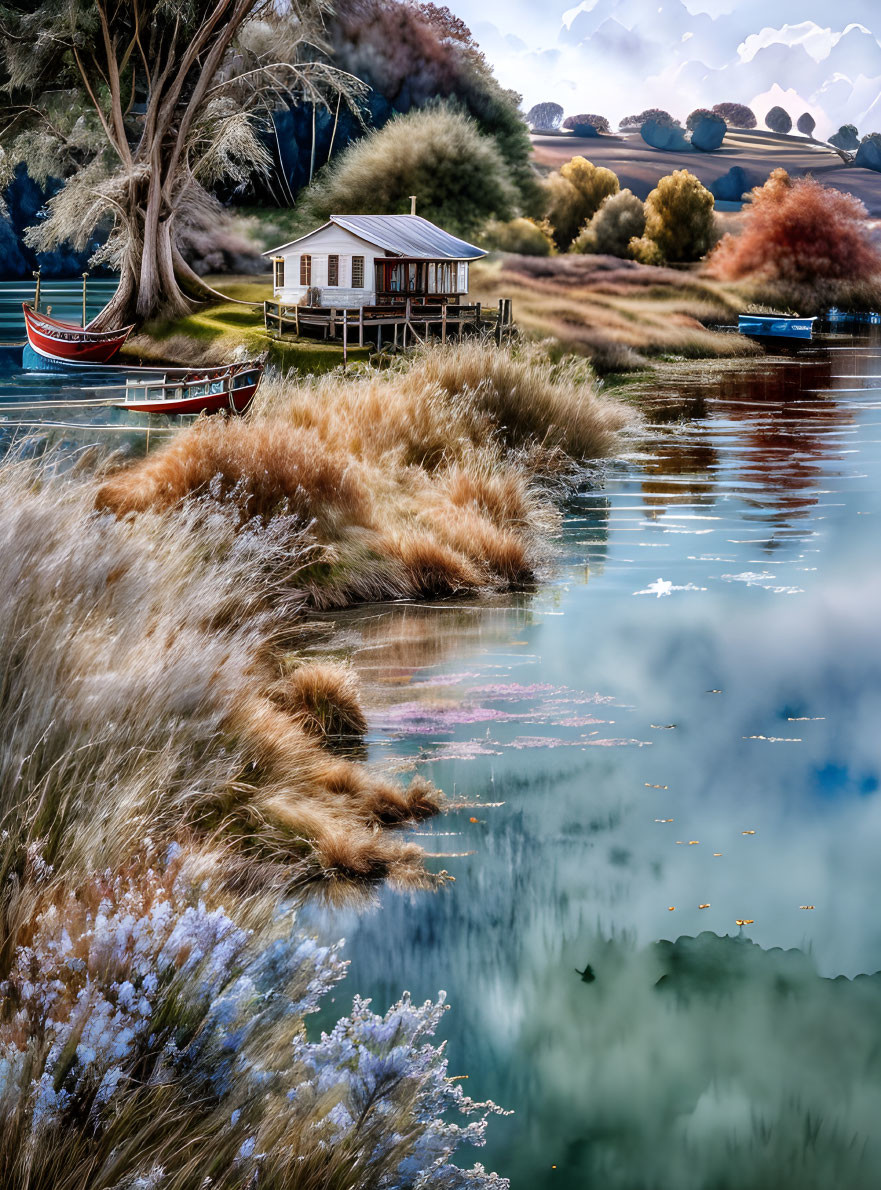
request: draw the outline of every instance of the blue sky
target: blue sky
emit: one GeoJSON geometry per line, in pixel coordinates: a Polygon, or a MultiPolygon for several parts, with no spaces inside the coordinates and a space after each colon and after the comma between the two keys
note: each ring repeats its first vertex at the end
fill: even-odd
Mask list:
{"type": "Polygon", "coordinates": [[[709,0],[575,0],[454,0],[453,9],[468,22],[503,83],[523,93],[526,106],[545,98],[561,103],[567,112],[596,111],[614,120],[646,106],[663,106],[683,118],[694,107],[729,100],[749,103],[760,114],[779,101],[796,117],[805,109],[814,113],[820,133],[829,133],[845,122],[855,123],[862,132],[881,130],[881,44],[881,10],[875,0],[852,0],[833,6],[823,0],[709,0]]]}

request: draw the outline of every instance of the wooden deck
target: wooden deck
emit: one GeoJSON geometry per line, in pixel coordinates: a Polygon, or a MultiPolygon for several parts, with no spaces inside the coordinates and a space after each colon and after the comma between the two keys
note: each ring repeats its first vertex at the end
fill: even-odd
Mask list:
{"type": "Polygon", "coordinates": [[[356,307],[319,307],[287,304],[271,301],[264,301],[265,328],[279,337],[316,337],[341,340],[345,354],[349,346],[364,346],[366,340],[380,350],[384,346],[405,349],[434,337],[442,342],[467,335],[490,333],[500,342],[513,331],[512,304],[509,299],[500,299],[498,309],[486,309],[480,304],[425,303],[409,300],[398,305],[376,305],[356,307]]]}

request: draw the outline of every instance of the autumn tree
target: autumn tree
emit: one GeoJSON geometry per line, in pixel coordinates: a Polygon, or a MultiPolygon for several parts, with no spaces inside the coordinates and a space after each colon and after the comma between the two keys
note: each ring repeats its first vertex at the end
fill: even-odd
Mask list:
{"type": "Polygon", "coordinates": [[[557,247],[562,251],[566,250],[578,234],[583,225],[593,216],[607,196],[616,193],[620,189],[618,177],[606,167],[598,167],[580,155],[574,157],[557,171],[549,175],[545,182],[548,204],[547,217],[557,247]]]}
{"type": "Polygon", "coordinates": [[[1,170],[24,160],[36,181],[62,176],[66,183],[48,205],[48,216],[27,234],[29,244],[41,252],[67,241],[84,248],[96,226],[109,225],[109,238],[94,260],[120,271],[119,290],[101,316],[101,325],[187,313],[209,291],[181,254],[181,239],[189,225],[205,225],[220,214],[211,189],[221,181],[241,183],[271,163],[258,131],[281,92],[318,105],[341,93],[354,101],[360,85],[326,60],[322,39],[325,0],[97,0],[0,0],[0,77],[5,93],[0,120],[1,170]]]}
{"type": "Polygon", "coordinates": [[[725,235],[710,259],[709,267],[714,275],[727,280],[755,277],[801,283],[834,280],[864,280],[881,274],[881,255],[871,239],[864,205],[854,196],[824,185],[812,178],[792,180],[783,169],[774,170],[764,186],[754,189],[744,210],[743,229],[738,236],[725,235]]]}
{"type": "Polygon", "coordinates": [[[646,216],[643,202],[627,188],[605,198],[600,207],[575,240],[571,250],[578,253],[605,254],[625,258],[632,257],[631,241],[643,236],[646,224],[646,216]]]}
{"type": "Polygon", "coordinates": [[[688,170],[678,170],[660,180],[656,188],[650,192],[645,205],[646,222],[644,237],[631,243],[631,249],[638,258],[648,263],[670,262],[675,263],[691,262],[701,259],[713,245],[716,237],[713,194],[688,170]]]}

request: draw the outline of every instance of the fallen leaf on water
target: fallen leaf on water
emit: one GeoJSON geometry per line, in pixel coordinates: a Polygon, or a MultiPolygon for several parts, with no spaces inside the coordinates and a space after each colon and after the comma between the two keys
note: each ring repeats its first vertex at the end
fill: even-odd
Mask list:
{"type": "Polygon", "coordinates": [[[675,724],[671,724],[663,725],[651,723],[650,727],[654,729],[665,730],[671,730],[676,728],[678,726],[675,724]]]}
{"type": "Polygon", "coordinates": [[[736,919],[735,925],[742,926],[750,924],[754,924],[754,919],[736,919]]]}
{"type": "Polygon", "coordinates": [[[480,820],[476,817],[472,816],[468,819],[470,823],[478,823],[480,820]]]}
{"type": "Polygon", "coordinates": [[[753,830],[746,830],[741,832],[743,836],[744,835],[755,835],[757,831],[753,830]]]}
{"type": "Polygon", "coordinates": [[[695,845],[699,845],[699,840],[690,840],[689,842],[689,846],[695,845]]]}
{"type": "Polygon", "coordinates": [[[705,692],[712,694],[721,694],[723,691],[720,689],[710,689],[712,690],[708,690],[705,692]]]}
{"type": "Polygon", "coordinates": [[[672,818],[668,818],[664,819],[656,818],[654,821],[657,823],[671,823],[675,820],[672,818]]]}
{"type": "Polygon", "coordinates": [[[668,911],[675,911],[675,906],[668,906],[668,911]]]}
{"type": "Polygon", "coordinates": [[[801,905],[800,904],[799,909],[804,910],[814,910],[816,906],[812,905],[801,905]]]}
{"type": "Polygon", "coordinates": [[[698,908],[702,910],[711,907],[709,903],[702,903],[704,904],[699,904],[698,908]]]}
{"type": "Polygon", "coordinates": [[[713,853],[713,856],[716,857],[721,857],[723,853],[713,853]]]}
{"type": "Polygon", "coordinates": [[[665,785],[644,783],[645,787],[648,788],[667,790],[669,786],[665,785]]]}
{"type": "Polygon", "coordinates": [[[676,845],[684,845],[684,841],[682,840],[676,840],[676,845]]]}

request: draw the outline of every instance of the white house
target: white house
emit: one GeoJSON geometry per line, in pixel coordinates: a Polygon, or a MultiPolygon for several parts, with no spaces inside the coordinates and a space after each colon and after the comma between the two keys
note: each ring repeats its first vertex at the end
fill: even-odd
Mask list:
{"type": "Polygon", "coordinates": [[[294,241],[264,253],[272,261],[274,298],[281,303],[333,307],[356,307],[399,303],[408,298],[416,301],[455,302],[464,300],[469,288],[469,262],[486,256],[485,251],[453,236],[422,217],[411,215],[332,215],[326,224],[294,241]]]}

